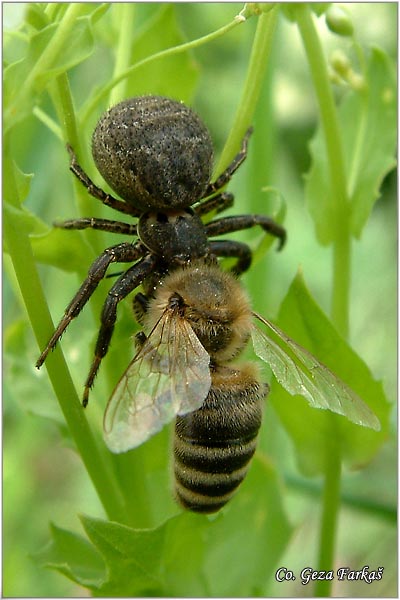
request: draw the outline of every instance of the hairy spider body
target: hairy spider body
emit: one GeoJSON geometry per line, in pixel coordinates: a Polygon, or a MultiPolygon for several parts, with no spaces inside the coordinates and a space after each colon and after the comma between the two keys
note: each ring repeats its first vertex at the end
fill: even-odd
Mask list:
{"type": "Polygon", "coordinates": [[[147,210],[187,208],[204,196],[210,180],[213,157],[213,147],[209,132],[198,116],[189,108],[182,103],[158,96],[144,96],[123,101],[105,113],[100,119],[94,131],[92,141],[92,151],[94,160],[99,171],[112,188],[128,203],[138,208],[141,213],[147,210]]]}
{"type": "Polygon", "coordinates": [[[88,218],[74,219],[55,224],[64,229],[79,229],[92,228],[137,237],[134,242],[124,242],[106,249],[91,265],[87,277],[66,309],[64,315],[35,365],[40,368],[68,325],[80,312],[106,274],[109,265],[115,263],[134,263],[115,282],[108,293],[101,314],[101,323],[95,349],[95,355],[85,385],[82,404],[87,405],[89,393],[101,362],[108,350],[116,319],[118,303],[141,284],[147,296],[152,296],[160,281],[166,274],[184,264],[199,258],[232,257],[238,259],[232,270],[237,276],[249,268],[251,261],[251,249],[244,243],[226,240],[211,240],[212,237],[256,226],[278,238],[282,248],[286,235],[283,228],[264,215],[242,215],[215,219],[204,225],[200,217],[214,210],[220,212],[233,204],[233,195],[221,191],[246,157],[250,128],[244,138],[240,151],[229,166],[214,182],[210,182],[213,156],[211,139],[208,130],[196,114],[180,102],[157,96],[146,96],[126,100],[107,111],[100,119],[93,134],[92,152],[97,167],[104,178],[123,200],[116,199],[94,184],[79,165],[72,148],[67,146],[71,158],[70,169],[92,196],[111,208],[138,219],[136,225],[106,219],[88,218]]]}

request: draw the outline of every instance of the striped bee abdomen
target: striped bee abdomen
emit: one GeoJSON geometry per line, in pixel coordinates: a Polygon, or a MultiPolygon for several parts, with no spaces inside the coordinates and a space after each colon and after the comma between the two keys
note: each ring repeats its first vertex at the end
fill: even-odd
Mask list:
{"type": "Polygon", "coordinates": [[[257,372],[253,365],[248,364],[236,369],[218,366],[212,373],[212,386],[202,407],[196,411],[177,418],[175,427],[174,450],[175,491],[177,499],[184,508],[198,512],[208,513],[215,512],[227,503],[245,477],[252,457],[256,448],[257,436],[262,417],[262,402],[268,392],[268,386],[258,381],[257,372]]]}

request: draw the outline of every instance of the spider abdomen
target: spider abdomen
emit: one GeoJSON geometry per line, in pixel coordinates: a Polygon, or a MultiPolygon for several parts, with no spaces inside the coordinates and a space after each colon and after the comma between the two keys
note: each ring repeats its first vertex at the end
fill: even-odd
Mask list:
{"type": "Polygon", "coordinates": [[[210,180],[213,157],[213,148],[209,132],[201,120],[191,109],[180,102],[160,96],[145,96],[127,99],[108,110],[100,119],[94,131],[92,139],[92,152],[97,168],[108,183],[124,200],[144,212],[148,210],[164,210],[188,207],[202,197],[210,180]]]}

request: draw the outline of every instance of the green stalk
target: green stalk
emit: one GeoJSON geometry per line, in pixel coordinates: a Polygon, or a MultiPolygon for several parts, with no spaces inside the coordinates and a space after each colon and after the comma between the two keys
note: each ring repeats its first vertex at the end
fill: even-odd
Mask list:
{"type": "MultiPolygon", "coordinates": [[[[115,79],[129,67],[131,56],[131,49],[135,7],[135,3],[123,3],[115,5],[116,14],[120,23],[120,30],[118,42],[115,55],[115,61],[113,79],[115,79]]],[[[110,106],[114,105],[126,97],[125,91],[127,80],[124,79],[110,91],[110,106]]]]}
{"type": "MultiPolygon", "coordinates": [[[[328,571],[333,569],[335,557],[335,550],[340,506],[341,484],[341,453],[335,444],[327,444],[325,474],[322,502],[323,509],[319,545],[319,557],[317,571],[328,571]]],[[[315,597],[327,597],[331,596],[332,581],[328,580],[317,580],[315,587],[315,597]]]]}
{"type": "MultiPolygon", "coordinates": [[[[84,153],[82,150],[81,137],[78,132],[81,128],[77,120],[75,109],[67,73],[64,73],[57,77],[53,85],[50,86],[52,100],[59,120],[62,125],[64,143],[68,142],[72,147],[78,157],[82,157],[84,153]]],[[[88,193],[82,184],[71,174],[75,195],[77,212],[82,216],[86,216],[93,212],[93,200],[88,193]]],[[[97,232],[89,238],[86,231],[84,233],[85,240],[90,244],[90,240],[98,240],[97,232]]],[[[92,244],[96,249],[93,254],[93,256],[99,252],[98,244],[92,244]]],[[[69,157],[65,149],[65,164],[68,165],[69,157]]]]}
{"type": "MultiPolygon", "coordinates": [[[[344,336],[348,336],[349,301],[351,268],[351,243],[349,225],[349,208],[345,167],[338,118],[323,51],[313,20],[310,8],[307,4],[300,3],[296,7],[296,16],[305,49],[318,102],[328,161],[330,181],[328,186],[329,194],[334,202],[333,213],[335,217],[332,226],[334,230],[332,298],[332,319],[344,336]]],[[[325,571],[333,569],[340,503],[341,481],[341,455],[339,447],[326,440],[326,460],[322,503],[323,507],[320,536],[318,568],[325,571]]],[[[317,581],[315,595],[321,597],[330,595],[332,581],[317,581]]],[[[333,423],[335,417],[330,415],[333,423]]]]}
{"type": "Polygon", "coordinates": [[[332,316],[333,321],[344,336],[348,337],[349,296],[350,290],[351,260],[351,242],[349,224],[349,208],[343,152],[337,113],[322,47],[314,24],[309,6],[302,3],[296,7],[297,21],[307,56],[318,102],[325,141],[330,173],[330,186],[331,196],[334,200],[334,209],[335,221],[332,225],[335,233],[333,252],[332,316]]]}
{"type": "Polygon", "coordinates": [[[59,124],[40,108],[37,106],[33,108],[32,114],[42,123],[43,123],[48,130],[52,132],[59,141],[63,142],[62,130],[59,124]]]}
{"type": "Polygon", "coordinates": [[[351,242],[349,218],[342,213],[344,218],[338,218],[336,236],[333,245],[333,271],[331,312],[332,320],[345,339],[349,337],[350,288],[351,274],[351,242]]]}
{"type": "Polygon", "coordinates": [[[214,173],[221,173],[227,166],[237,152],[244,135],[252,120],[260,94],[265,73],[270,57],[273,37],[279,12],[279,8],[276,6],[266,13],[263,13],[259,16],[246,78],[244,85],[240,102],[231,127],[229,135],[214,173]]]}
{"type": "MultiPolygon", "coordinates": [[[[384,501],[379,501],[375,499],[370,499],[356,493],[348,492],[341,492],[341,504],[350,509],[353,509],[359,513],[362,512],[369,516],[392,524],[397,522],[397,506],[388,503],[384,501]]],[[[283,477],[286,487],[290,488],[294,492],[313,497],[314,499],[320,496],[322,487],[320,484],[305,478],[287,473],[283,473],[283,477]]]]}
{"type": "MultiPolygon", "coordinates": [[[[118,493],[118,487],[106,462],[98,447],[87,421],[60,349],[56,349],[47,359],[46,365],[51,381],[72,436],[95,488],[106,512],[110,519],[123,520],[124,510],[123,502],[118,493]]],[[[20,204],[14,168],[11,159],[5,158],[4,173],[7,181],[6,200],[4,215],[4,236],[24,301],[39,348],[43,348],[47,341],[49,333],[54,329],[38,275],[27,231],[23,225],[18,211],[20,204]]]]}
{"type": "Polygon", "coordinates": [[[58,77],[56,81],[59,103],[56,104],[56,109],[58,109],[59,116],[61,117],[60,122],[63,123],[65,134],[65,139],[72,145],[76,152],[80,152],[80,137],[78,134],[78,130],[72,96],[68,77],[66,73],[64,73],[58,77]]]}
{"type": "MultiPolygon", "coordinates": [[[[64,73],[57,77],[55,81],[50,84],[49,89],[58,120],[61,125],[61,136],[64,144],[68,141],[74,149],[78,156],[82,154],[80,137],[78,133],[79,126],[78,125],[71,90],[67,73],[64,73]]],[[[81,183],[71,173],[71,179],[73,187],[76,211],[80,216],[86,216],[93,213],[93,203],[95,202],[81,183]]],[[[88,256],[88,260],[94,260],[97,255],[101,252],[102,248],[100,232],[94,231],[89,234],[87,230],[82,232],[75,232],[75,235],[80,235],[87,248],[88,256]]],[[[91,309],[96,319],[101,309],[99,300],[96,295],[90,303],[91,309]]],[[[82,264],[78,274],[80,280],[83,280],[87,275],[87,265],[82,264]]],[[[69,159],[65,148],[65,168],[67,171],[69,159]]]]}

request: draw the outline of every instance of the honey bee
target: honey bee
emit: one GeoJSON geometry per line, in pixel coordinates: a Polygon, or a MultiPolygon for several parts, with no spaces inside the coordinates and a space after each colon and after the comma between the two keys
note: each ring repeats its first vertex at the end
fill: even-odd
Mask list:
{"type": "Polygon", "coordinates": [[[250,362],[242,364],[234,363],[251,337],[256,355],[269,365],[277,380],[292,394],[301,394],[313,407],[327,409],[345,416],[355,423],[378,430],[380,422],[366,404],[325,366],[268,320],[252,311],[248,297],[234,276],[224,271],[214,261],[198,260],[187,264],[162,278],[152,297],[137,294],[136,309],[144,331],[137,335],[138,350],[116,387],[109,401],[104,418],[104,438],[109,449],[115,453],[124,452],[140,445],[176,417],[173,452],[174,456],[175,496],[182,506],[193,511],[207,513],[215,512],[227,503],[244,478],[255,450],[258,432],[261,425],[263,403],[270,387],[261,381],[257,365],[250,362]],[[267,327],[281,342],[282,346],[253,324],[255,319],[267,327]]]}

